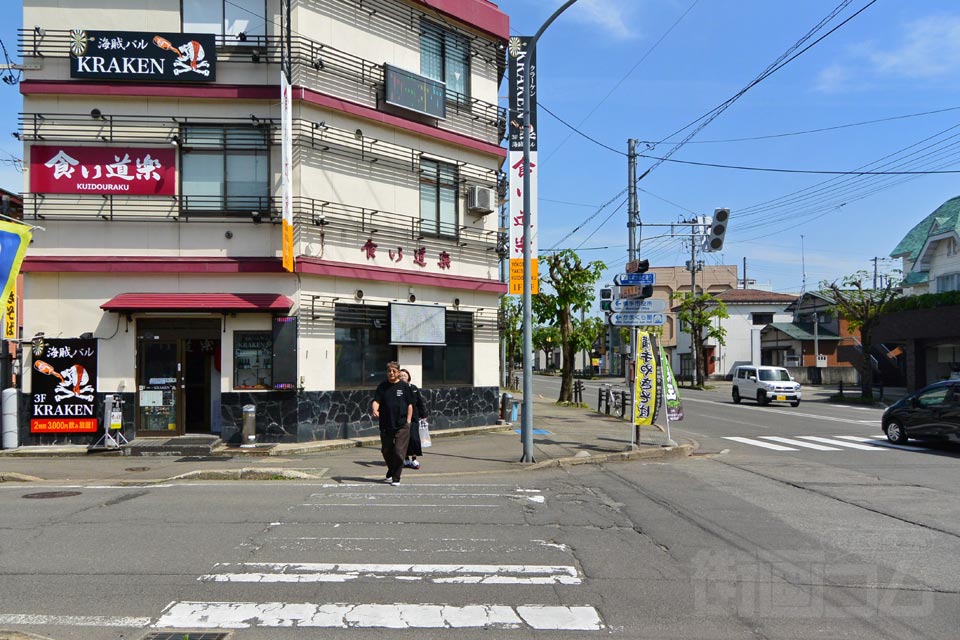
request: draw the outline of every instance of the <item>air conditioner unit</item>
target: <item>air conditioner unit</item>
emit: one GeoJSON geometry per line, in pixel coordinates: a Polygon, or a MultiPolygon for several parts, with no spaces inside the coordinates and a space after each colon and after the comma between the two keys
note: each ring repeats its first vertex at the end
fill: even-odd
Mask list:
{"type": "Polygon", "coordinates": [[[467,192],[467,210],[471,213],[479,215],[485,215],[494,211],[496,204],[496,195],[494,189],[485,187],[475,186],[469,186],[467,192]]]}

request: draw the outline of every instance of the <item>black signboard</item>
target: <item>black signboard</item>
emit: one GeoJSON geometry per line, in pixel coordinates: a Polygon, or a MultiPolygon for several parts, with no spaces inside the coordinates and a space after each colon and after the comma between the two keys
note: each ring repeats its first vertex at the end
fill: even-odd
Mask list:
{"type": "Polygon", "coordinates": [[[297,342],[298,324],[296,316],[278,316],[273,318],[273,388],[280,390],[294,390],[297,385],[297,342]]]}
{"type": "Polygon", "coordinates": [[[445,84],[393,66],[385,63],[385,99],[387,103],[426,115],[442,119],[446,118],[446,91],[445,84]]]}
{"type": "Polygon", "coordinates": [[[211,34],[189,34],[161,32],[93,31],[75,29],[70,32],[70,60],[71,78],[121,80],[179,82],[212,82],[216,80],[216,47],[215,36],[211,34]]]}
{"type": "Polygon", "coordinates": [[[37,338],[32,345],[31,387],[32,411],[30,433],[95,433],[98,429],[95,407],[97,378],[97,339],[51,339],[37,338]]]}
{"type": "Polygon", "coordinates": [[[530,119],[530,151],[537,151],[536,70],[536,52],[528,50],[530,37],[511,37],[509,45],[509,131],[508,142],[510,151],[523,151],[524,139],[522,123],[523,118],[524,100],[530,99],[529,115],[530,119]]]}

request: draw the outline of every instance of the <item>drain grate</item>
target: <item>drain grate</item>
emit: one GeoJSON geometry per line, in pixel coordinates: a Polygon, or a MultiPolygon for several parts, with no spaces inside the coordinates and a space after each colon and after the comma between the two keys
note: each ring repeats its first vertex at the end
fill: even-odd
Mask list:
{"type": "Polygon", "coordinates": [[[140,466],[138,467],[134,467],[126,468],[125,471],[130,472],[142,472],[149,471],[151,468],[147,466],[140,466]]]}
{"type": "Polygon", "coordinates": [[[46,499],[67,497],[71,497],[81,495],[81,491],[52,491],[48,492],[44,492],[28,494],[21,496],[26,499],[46,499]]]}
{"type": "Polygon", "coordinates": [[[233,459],[225,456],[185,456],[174,461],[177,462],[214,462],[229,461],[233,459]]]}
{"type": "Polygon", "coordinates": [[[195,632],[186,631],[182,632],[153,632],[146,635],[140,640],[225,640],[229,637],[230,633],[195,632]]]}

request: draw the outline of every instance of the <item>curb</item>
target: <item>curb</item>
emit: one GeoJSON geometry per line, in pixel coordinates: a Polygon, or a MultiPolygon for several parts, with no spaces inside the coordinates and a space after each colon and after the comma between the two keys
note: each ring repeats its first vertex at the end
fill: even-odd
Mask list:
{"type": "Polygon", "coordinates": [[[38,482],[43,481],[43,478],[12,472],[4,472],[0,474],[0,483],[7,482],[38,482]]]}
{"type": "MultiPolygon", "coordinates": [[[[380,436],[365,436],[356,438],[320,441],[310,443],[288,444],[280,444],[272,448],[267,452],[267,456],[307,455],[314,453],[363,447],[380,448],[380,436]]],[[[474,435],[510,431],[515,427],[511,424],[468,427],[431,431],[431,439],[474,435]]],[[[214,455],[222,455],[222,451],[229,451],[233,453],[237,449],[217,449],[214,455]]]]}
{"type": "Polygon", "coordinates": [[[681,445],[651,449],[641,449],[605,454],[568,457],[548,460],[522,468],[527,471],[556,467],[569,467],[587,464],[602,464],[608,462],[621,462],[642,459],[653,459],[657,458],[672,459],[688,457],[694,453],[697,447],[691,444],[681,444],[681,445]]]}

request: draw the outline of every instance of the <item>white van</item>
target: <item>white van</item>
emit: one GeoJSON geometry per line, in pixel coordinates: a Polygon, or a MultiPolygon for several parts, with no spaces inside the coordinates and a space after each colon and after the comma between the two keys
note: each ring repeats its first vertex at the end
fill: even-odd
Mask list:
{"type": "Polygon", "coordinates": [[[732,398],[734,403],[740,403],[743,398],[755,399],[762,406],[774,401],[781,402],[790,402],[791,406],[795,407],[799,406],[801,399],[801,385],[794,381],[786,369],[781,367],[744,365],[736,367],[733,374],[732,398]]]}

